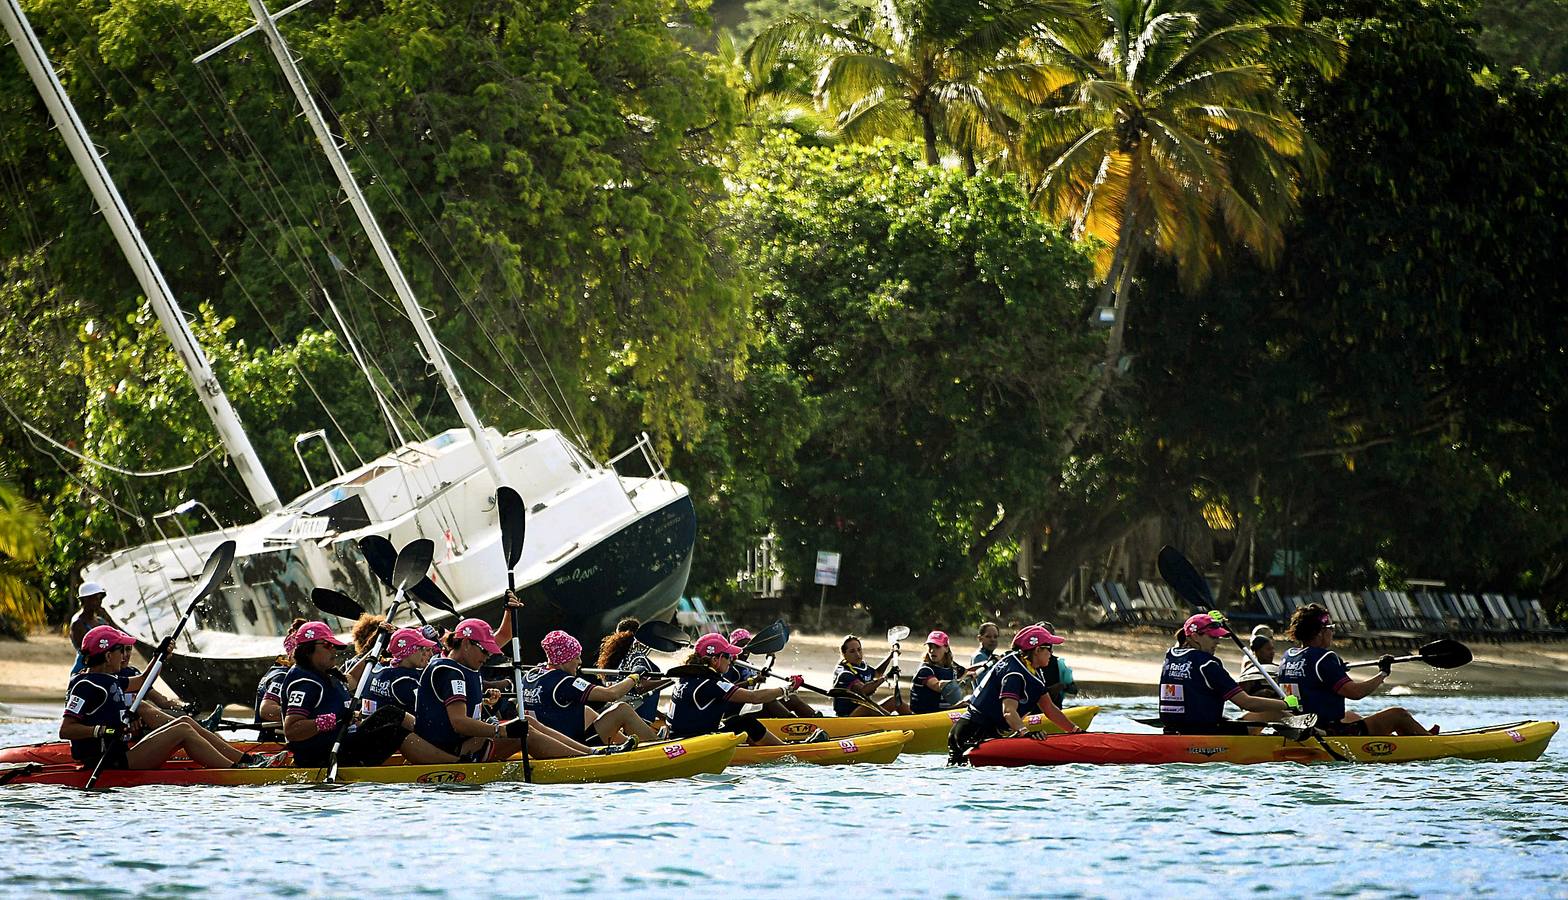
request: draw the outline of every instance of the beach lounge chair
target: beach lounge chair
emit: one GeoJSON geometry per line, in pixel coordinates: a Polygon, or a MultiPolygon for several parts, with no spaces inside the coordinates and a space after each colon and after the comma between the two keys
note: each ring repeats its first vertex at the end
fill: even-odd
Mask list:
{"type": "Polygon", "coordinates": [[[1458,632],[1456,624],[1451,621],[1448,613],[1439,595],[1428,592],[1418,592],[1413,595],[1416,604],[1422,615],[1423,620],[1431,623],[1435,634],[1454,634],[1458,632]]]}
{"type": "Polygon", "coordinates": [[[1526,610],[1525,622],[1529,622],[1528,627],[1533,634],[1551,639],[1561,639],[1568,635],[1568,629],[1553,625],[1538,599],[1533,598],[1526,600],[1519,600],[1520,605],[1526,610]]]}
{"type": "Polygon", "coordinates": [[[676,623],[699,636],[710,633],[720,633],[727,634],[732,628],[732,624],[725,613],[709,611],[699,596],[679,598],[676,619],[676,623]]]}
{"type": "Polygon", "coordinates": [[[1499,637],[1523,638],[1524,626],[1515,617],[1502,595],[1493,593],[1480,594],[1480,600],[1487,615],[1490,626],[1499,637]]]}
{"type": "Polygon", "coordinates": [[[1404,627],[1431,636],[1444,634],[1447,630],[1440,617],[1431,620],[1406,591],[1386,592],[1388,601],[1399,614],[1404,627]]]}
{"type": "Polygon", "coordinates": [[[1272,587],[1265,587],[1258,592],[1258,596],[1265,612],[1271,616],[1271,621],[1281,626],[1288,622],[1289,614],[1281,597],[1277,590],[1272,587]]]}
{"type": "Polygon", "coordinates": [[[1120,609],[1112,591],[1111,582],[1094,582],[1091,589],[1099,601],[1105,614],[1105,624],[1111,626],[1134,624],[1134,620],[1120,609]]]}

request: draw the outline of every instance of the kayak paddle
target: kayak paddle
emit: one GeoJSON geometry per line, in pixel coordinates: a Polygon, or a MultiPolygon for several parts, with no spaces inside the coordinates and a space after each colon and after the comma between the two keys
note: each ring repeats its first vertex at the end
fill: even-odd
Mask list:
{"type": "MultiPolygon", "coordinates": [[[[130,723],[161,673],[164,661],[172,652],[176,641],[200,603],[208,597],[227,576],[235,556],[236,544],[233,540],[225,540],[217,546],[205,562],[198,581],[190,594],[187,606],[173,631],[161,640],[145,673],[143,681],[130,706],[122,716],[122,726],[130,723]]],[[[99,778],[109,755],[105,747],[85,785],[85,789],[92,789],[99,778]]]]}
{"type": "Polygon", "coordinates": [[[748,653],[758,656],[769,656],[776,655],[787,645],[791,635],[789,627],[782,620],[778,620],[757,633],[744,648],[748,653]]]}
{"type": "Polygon", "coordinates": [[[895,626],[887,631],[887,639],[891,646],[892,670],[894,674],[893,697],[895,710],[901,710],[903,705],[901,691],[901,675],[899,668],[900,642],[909,636],[911,630],[906,626],[895,626]]]}
{"type": "MultiPolygon", "coordinates": [[[[433,559],[434,545],[430,539],[420,538],[411,542],[398,552],[391,573],[391,579],[395,593],[387,614],[387,620],[391,621],[404,600],[405,592],[427,575],[433,559]]],[[[367,664],[363,669],[349,709],[338,726],[328,758],[328,769],[325,782],[329,784],[336,781],[339,765],[339,753],[349,725],[358,709],[371,678],[373,665],[367,664]]],[[[368,658],[373,660],[381,656],[388,636],[384,630],[377,629],[368,658]]]]}
{"type": "MultiPolygon", "coordinates": [[[[1219,625],[1224,623],[1223,613],[1213,608],[1214,599],[1207,581],[1195,568],[1187,558],[1172,546],[1166,545],[1158,553],[1157,566],[1162,578],[1191,604],[1210,609],[1210,615],[1219,625]]],[[[1226,628],[1232,641],[1280,698],[1288,696],[1275,677],[1267,672],[1248,646],[1231,629],[1226,628]]],[[[1351,759],[1333,749],[1320,737],[1314,735],[1319,745],[1333,758],[1348,763],[1351,759]]]]}
{"type": "MultiPolygon", "coordinates": [[[[1433,641],[1420,647],[1416,654],[1393,658],[1392,662],[1397,663],[1421,660],[1434,668],[1445,669],[1457,668],[1472,662],[1473,655],[1469,648],[1461,642],[1446,638],[1433,641]]],[[[1380,661],[1374,660],[1349,664],[1346,668],[1377,666],[1380,661]]]]}
{"type": "MultiPolygon", "coordinates": [[[[515,568],[521,558],[526,528],[526,507],[519,493],[508,485],[497,488],[497,509],[507,573],[508,595],[515,594],[515,568]]],[[[522,759],[525,782],[532,783],[532,770],[528,749],[529,727],[524,705],[518,616],[516,608],[507,605],[511,620],[511,638],[510,647],[513,666],[513,679],[519,720],[522,724],[522,759]]]]}
{"type": "Polygon", "coordinates": [[[635,635],[635,639],[654,650],[667,653],[674,652],[691,644],[691,640],[684,630],[673,623],[661,620],[650,620],[639,627],[635,635]]]}
{"type": "Polygon", "coordinates": [[[321,611],[341,619],[356,620],[365,613],[362,606],[342,592],[330,588],[316,587],[311,591],[311,601],[321,611]]]}
{"type": "MultiPolygon", "coordinates": [[[[394,589],[394,568],[399,554],[386,536],[373,534],[359,539],[358,544],[374,575],[389,589],[394,589]]],[[[456,615],[455,604],[429,577],[425,577],[409,590],[420,602],[449,613],[456,615]]]]}

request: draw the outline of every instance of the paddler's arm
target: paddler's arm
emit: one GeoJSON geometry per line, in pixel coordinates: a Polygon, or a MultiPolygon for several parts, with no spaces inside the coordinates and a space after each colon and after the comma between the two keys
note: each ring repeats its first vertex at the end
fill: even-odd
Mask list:
{"type": "Polygon", "coordinates": [[[879,682],[885,679],[885,673],[889,665],[893,659],[893,653],[890,651],[884,659],[874,667],[873,671],[879,678],[879,682]]]}
{"type": "Polygon", "coordinates": [[[595,703],[616,701],[625,697],[640,682],[640,676],[634,673],[611,686],[593,685],[583,696],[586,701],[595,703]]]}
{"type": "Polygon", "coordinates": [[[1357,681],[1348,677],[1335,688],[1335,692],[1346,699],[1353,700],[1359,700],[1368,696],[1382,686],[1387,677],[1385,673],[1379,672],[1371,678],[1364,681],[1357,681]]]}
{"type": "Polygon", "coordinates": [[[1252,712],[1285,714],[1293,711],[1284,701],[1277,699],[1252,695],[1242,689],[1228,699],[1244,711],[1252,712]]]}
{"type": "Polygon", "coordinates": [[[63,717],[58,736],[63,740],[89,740],[102,735],[97,731],[97,727],[83,723],[71,717],[63,717]]]}
{"type": "Polygon", "coordinates": [[[764,703],[775,700],[785,699],[788,695],[787,689],[782,687],[756,689],[736,688],[729,694],[728,701],[738,703],[764,703]]]}
{"type": "Polygon", "coordinates": [[[1039,710],[1052,722],[1058,726],[1063,732],[1071,734],[1082,730],[1065,715],[1057,706],[1048,693],[1041,697],[1038,706],[1039,710]]]}
{"type": "Polygon", "coordinates": [[[257,711],[258,717],[262,722],[280,722],[283,717],[283,710],[280,702],[267,695],[263,700],[257,711]]]}
{"type": "Polygon", "coordinates": [[[503,646],[510,643],[512,636],[512,622],[515,617],[507,613],[514,609],[520,614],[523,604],[514,592],[508,590],[505,595],[506,603],[502,613],[502,620],[500,625],[494,629],[494,637],[497,643],[503,646]]]}
{"type": "Polygon", "coordinates": [[[505,726],[477,720],[469,716],[467,708],[462,697],[455,697],[445,707],[449,722],[454,731],[465,737],[480,737],[497,739],[505,735],[505,726]]]}

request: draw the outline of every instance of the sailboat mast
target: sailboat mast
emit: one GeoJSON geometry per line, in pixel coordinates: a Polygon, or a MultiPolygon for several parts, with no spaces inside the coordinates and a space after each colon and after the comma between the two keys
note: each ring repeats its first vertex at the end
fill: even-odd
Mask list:
{"type": "Polygon", "coordinates": [[[498,487],[506,483],[482,425],[461,387],[414,294],[371,209],[329,129],[269,11],[262,0],[248,0],[253,14],[331,165],[416,331],[417,335],[460,417],[469,431],[485,465],[498,487]]]}
{"type": "Polygon", "coordinates": [[[95,148],[17,0],[0,0],[0,17],[27,70],[66,143],[158,319],[195,386],[198,395],[255,504],[264,514],[281,508],[280,500],[205,354],[190,331],[168,285],[95,148]]]}

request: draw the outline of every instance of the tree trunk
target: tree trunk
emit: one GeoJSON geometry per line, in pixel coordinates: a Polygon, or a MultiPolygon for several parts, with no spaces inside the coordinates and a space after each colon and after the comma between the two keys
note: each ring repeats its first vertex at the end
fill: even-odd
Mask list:
{"type": "Polygon", "coordinates": [[[922,112],[917,114],[921,121],[923,133],[926,165],[935,166],[940,162],[937,146],[937,135],[933,119],[929,113],[922,112]]]}
{"type": "Polygon", "coordinates": [[[1230,556],[1222,563],[1221,576],[1215,598],[1223,604],[1230,593],[1240,587],[1239,572],[1248,555],[1250,546],[1256,533],[1260,514],[1258,504],[1262,475],[1261,471],[1254,470],[1248,484],[1248,495],[1244,503],[1239,505],[1235,543],[1230,556]]]}

